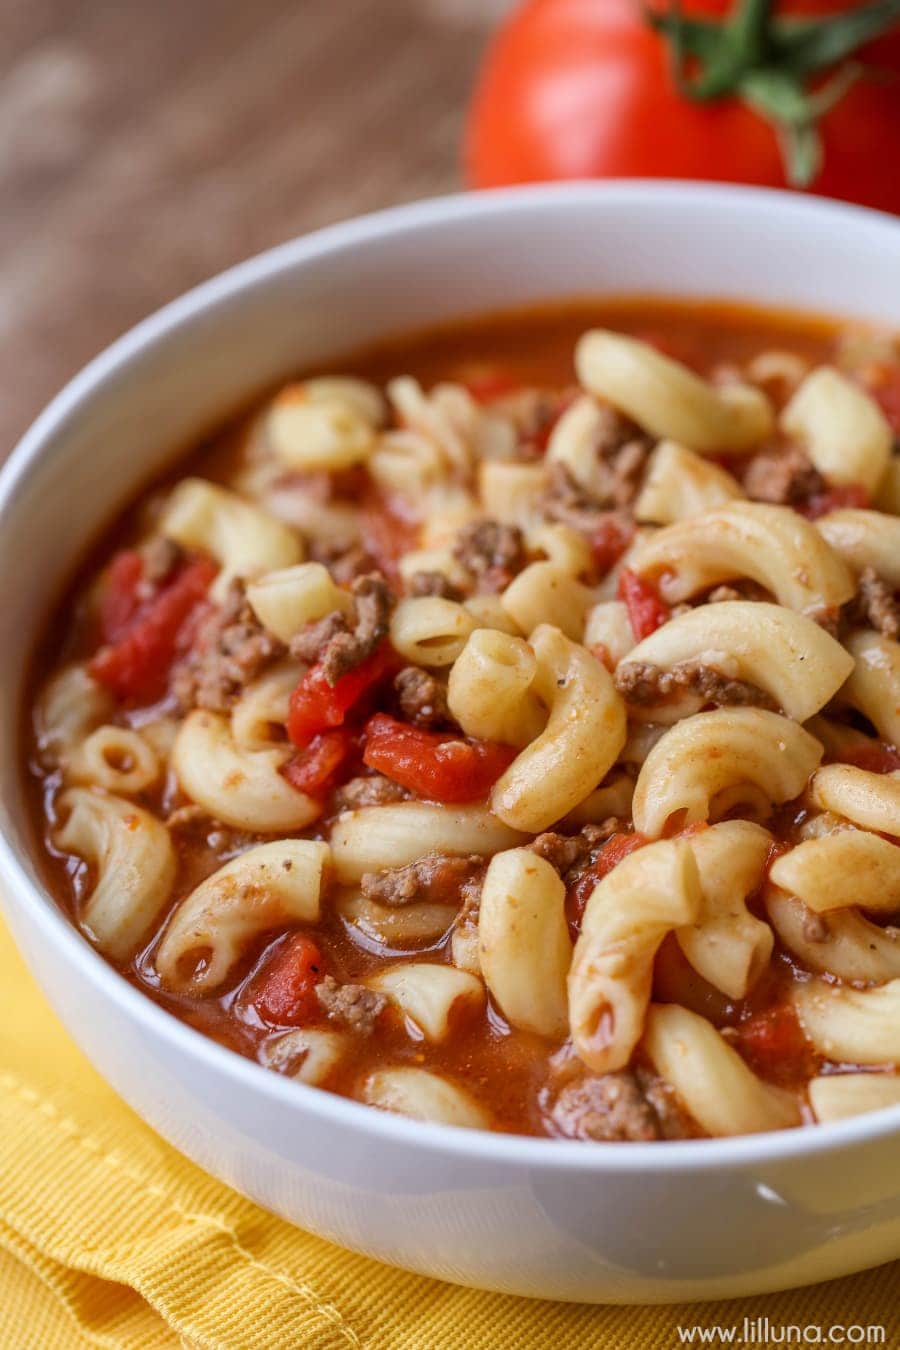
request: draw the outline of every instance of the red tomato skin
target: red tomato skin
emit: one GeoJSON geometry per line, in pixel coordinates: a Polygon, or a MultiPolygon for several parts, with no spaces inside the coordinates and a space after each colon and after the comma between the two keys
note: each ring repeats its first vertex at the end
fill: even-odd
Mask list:
{"type": "Polygon", "coordinates": [[[619,833],[612,835],[604,844],[591,867],[580,876],[569,889],[566,901],[566,911],[569,928],[573,941],[577,939],[587,903],[598,883],[629,855],[649,842],[643,835],[636,833],[619,833]]]}
{"type": "Polygon", "coordinates": [[[334,784],[341,770],[355,749],[355,738],[347,728],[340,727],[316,734],[305,748],[299,749],[280,771],[289,783],[299,791],[316,798],[324,798],[334,784]]]}
{"type": "Polygon", "coordinates": [[[874,378],[866,382],[869,391],[879,404],[895,436],[900,436],[900,366],[882,363],[872,373],[874,378]]]}
{"type": "Polygon", "coordinates": [[[601,522],[590,539],[591,554],[595,566],[601,575],[605,575],[615,564],[627,549],[633,537],[633,527],[625,524],[615,515],[610,515],[601,522]]]}
{"type": "Polygon", "coordinates": [[[107,568],[103,579],[99,607],[99,617],[102,640],[107,644],[117,642],[125,633],[134,619],[140,606],[140,584],[144,569],[141,555],[136,550],[123,550],[114,555],[107,568]]]}
{"type": "Polygon", "coordinates": [[[812,1047],[806,1038],[792,1005],[780,1003],[746,1019],[737,1026],[737,1046],[749,1064],[767,1078],[789,1080],[813,1075],[816,1070],[816,1058],[812,1047]]]}
{"type": "MultiPolygon", "coordinates": [[[[669,48],[645,21],[642,0],[525,0],[501,27],[488,51],[471,104],[464,145],[465,176],[473,188],[549,180],[633,177],[695,179],[778,187],[788,186],[776,133],[764,119],[732,97],[701,105],[681,96],[674,83],[669,48]]],[[[885,163],[900,145],[900,81],[860,79],[819,124],[824,149],[823,166],[811,187],[816,192],[894,212],[900,211],[900,177],[885,173],[885,163]]],[[[896,72],[900,65],[900,36],[890,32],[858,53],[866,61],[896,72]]],[[[777,6],[778,14],[831,15],[849,7],[845,0],[790,0],[777,6]]],[[[730,10],[729,0],[687,0],[682,9],[687,16],[719,18],[730,10]]]]}
{"type": "Polygon", "coordinates": [[[840,761],[870,772],[882,774],[900,770],[900,749],[886,744],[878,743],[871,745],[865,745],[850,749],[841,755],[840,761]]]}
{"type": "Polygon", "coordinates": [[[122,702],[150,703],[164,695],[172,662],[178,653],[180,635],[188,625],[196,609],[205,602],[208,588],[217,569],[208,559],[197,559],[184,567],[149,603],[147,607],[136,614],[119,640],[100,649],[89,663],[90,673],[122,702]]]}
{"type": "Polygon", "coordinates": [[[860,484],[850,483],[836,485],[822,493],[814,494],[799,510],[802,515],[811,520],[816,520],[835,510],[847,508],[868,508],[871,504],[869,495],[865,487],[860,484]]]}
{"type": "Polygon", "coordinates": [[[648,636],[669,619],[669,611],[651,583],[628,568],[623,568],[619,576],[618,591],[620,599],[625,603],[635,638],[639,641],[648,636]]]}
{"type": "Polygon", "coordinates": [[[397,662],[389,643],[384,642],[364,661],[341,677],[334,685],[329,684],[320,665],[316,663],[304,674],[291,695],[287,725],[288,737],[297,746],[304,749],[316,735],[329,729],[342,726],[348,714],[368,690],[382,678],[397,662]]]}
{"type": "Polygon", "coordinates": [[[515,757],[515,749],[497,743],[473,740],[427,731],[379,713],[372,717],[366,725],[366,745],[363,757],[364,763],[394,781],[426,798],[444,803],[463,803],[484,798],[515,757]]]}
{"type": "Polygon", "coordinates": [[[314,988],[327,973],[319,949],[313,940],[303,933],[294,933],[284,941],[253,983],[252,1002],[260,1016],[268,1023],[281,1026],[301,1026],[315,1019],[320,1011],[314,988]]]}

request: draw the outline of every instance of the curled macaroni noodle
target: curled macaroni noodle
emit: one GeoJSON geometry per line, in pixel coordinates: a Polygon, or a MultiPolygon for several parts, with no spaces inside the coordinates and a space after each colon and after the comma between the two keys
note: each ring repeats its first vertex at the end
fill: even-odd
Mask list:
{"type": "Polygon", "coordinates": [[[347,812],[338,817],[332,829],[331,842],[337,876],[344,882],[358,881],[365,873],[407,865],[429,851],[461,856],[472,854],[488,856],[519,843],[523,836],[480,806],[450,808],[410,801],[347,812]]]}
{"type": "Polygon", "coordinates": [[[896,1074],[866,1073],[845,1073],[818,1077],[812,1080],[809,1087],[809,1101],[817,1120],[822,1123],[844,1119],[870,1111],[900,1105],[900,1077],[896,1074]]]}
{"type": "Polygon", "coordinates": [[[47,682],[38,703],[36,713],[36,735],[37,747],[42,760],[50,766],[65,765],[73,750],[77,748],[91,731],[107,719],[113,709],[113,701],[108,692],[92,678],[83,665],[73,664],[64,667],[47,682]]]}
{"type": "Polygon", "coordinates": [[[748,910],[746,901],[762,879],[772,840],[768,831],[749,821],[736,820],[719,823],[691,838],[691,845],[699,873],[702,900],[700,912],[696,922],[678,929],[676,934],[680,947],[695,970],[711,984],[733,999],[744,998],[766,969],[773,949],[773,937],[770,927],[748,910]]]}
{"type": "Polygon", "coordinates": [[[635,517],[642,522],[664,525],[696,516],[744,496],[740,483],[726,470],[673,441],[661,441],[650,456],[641,492],[635,502],[635,517]]]}
{"type": "Polygon", "coordinates": [[[350,608],[350,596],[335,584],[326,568],[321,563],[309,562],[267,573],[248,585],[247,596],[249,603],[264,626],[286,644],[308,623],[315,621],[336,610],[348,613],[350,608]]]}
{"type": "Polygon", "coordinates": [[[777,714],[754,708],[727,708],[686,718],[667,731],[649,752],[641,768],[633,797],[633,821],[638,832],[657,839],[676,813],[685,825],[706,820],[742,802],[782,803],[797,797],[820,761],[823,747],[798,724],[777,714]]]}
{"type": "Polygon", "coordinates": [[[91,732],[73,751],[68,761],[67,778],[71,782],[96,786],[110,792],[128,795],[139,793],[157,782],[160,776],[160,766],[158,758],[150,744],[137,731],[113,725],[104,725],[91,732]]]}
{"type": "Polygon", "coordinates": [[[546,861],[527,849],[514,849],[499,853],[492,859],[483,883],[478,924],[479,964],[485,983],[510,1024],[539,1035],[563,1039],[568,1027],[566,980],[573,953],[565,915],[565,888],[555,869],[546,861]]]}
{"type": "Polygon", "coordinates": [[[797,898],[772,887],[767,890],[765,903],[768,918],[783,945],[810,969],[845,980],[869,984],[879,984],[900,977],[900,930],[882,927],[866,919],[854,908],[832,910],[822,916],[818,915],[797,898]]]}
{"type": "Polygon", "coordinates": [[[405,1016],[409,1018],[430,1041],[439,1042],[446,1040],[451,1032],[453,1021],[464,1007],[471,1013],[478,1013],[485,997],[483,983],[473,975],[448,965],[424,962],[409,962],[382,971],[368,980],[369,987],[387,996],[405,1016]]]}
{"type": "Polygon", "coordinates": [[[305,840],[280,840],[248,849],[201,882],[176,908],[155,955],[155,965],[165,985],[175,990],[188,990],[205,995],[217,990],[255,937],[282,924],[312,924],[320,918],[322,889],[331,854],[327,844],[305,840]]]}
{"type": "Polygon", "coordinates": [[[80,914],[81,925],[103,951],[119,959],[128,959],[148,937],[170,897],[176,870],[176,859],[169,832],[157,818],[126,800],[85,788],[68,788],[58,801],[65,821],[54,833],[55,846],[88,862],[96,871],[96,880],[80,914]]]}
{"type": "Polygon", "coordinates": [[[853,660],[840,644],[813,621],[780,605],[736,601],[692,610],[671,620],[631,650],[627,659],[636,663],[646,662],[666,670],[685,660],[702,660],[706,665],[720,666],[727,675],[750,682],[770,694],[784,713],[798,722],[804,722],[822,708],[845,682],[853,667],[853,660]]]}
{"type": "Polygon", "coordinates": [[[886,468],[892,442],[891,428],[876,402],[857,385],[833,368],[821,367],[808,374],[781,415],[781,428],[804,444],[815,467],[830,481],[862,484],[871,494],[877,488],[886,468]]]}
{"type": "Polygon", "coordinates": [[[701,1016],[677,1005],[653,1005],[648,1012],[645,1049],[656,1070],[674,1089],[694,1118],[711,1135],[732,1136],[788,1127],[800,1123],[800,1107],[793,1095],[761,1080],[714,1027],[701,1016]]]}
{"type": "Polygon", "coordinates": [[[625,710],[607,671],[587,651],[566,638],[559,629],[544,624],[533,633],[531,643],[536,659],[534,690],[550,710],[546,729],[518,756],[496,785],[491,796],[492,811],[512,829],[537,832],[560,819],[598,785],[615,761],[625,741],[625,710]]]}
{"type": "Polygon", "coordinates": [[[555,624],[570,640],[581,641],[587,615],[595,599],[590,589],[579,582],[568,569],[552,561],[539,561],[531,564],[507,586],[502,595],[502,605],[520,631],[530,636],[542,625],[555,624]]]}
{"type": "Polygon", "coordinates": [[[810,784],[810,795],[813,803],[824,811],[828,811],[845,818],[863,829],[890,834],[900,829],[900,774],[877,774],[846,764],[829,764],[818,770],[810,784]]]}
{"type": "Polygon", "coordinates": [[[448,684],[448,703],[451,713],[467,735],[515,746],[525,746],[532,742],[546,724],[546,713],[532,687],[537,668],[537,660],[531,648],[523,639],[489,629],[478,629],[471,633],[451,669],[448,684]]]}
{"type": "Polygon", "coordinates": [[[350,1038],[338,1032],[304,1027],[264,1041],[261,1050],[261,1059],[265,1066],[309,1085],[321,1085],[346,1056],[352,1045],[350,1038]]]}
{"type": "Polygon", "coordinates": [[[884,739],[895,745],[900,744],[900,643],[866,630],[851,635],[845,644],[856,663],[841,692],[841,698],[865,715],[884,739]]]}
{"type": "Polygon", "coordinates": [[[446,1077],[421,1069],[399,1066],[374,1071],[364,1083],[363,1099],[371,1105],[424,1122],[489,1130],[491,1126],[490,1115],[475,1099],[458,1084],[446,1077]]]}
{"type": "Polygon", "coordinates": [[[748,450],[768,435],[773,425],[772,407],[761,390],[745,385],[713,386],[646,343],[614,332],[595,330],[582,336],[576,347],[576,369],[583,386],[625,412],[645,430],[658,437],[669,437],[697,451],[748,450]]]}
{"type": "Polygon", "coordinates": [[[189,478],[181,481],[170,496],[160,523],[160,530],[167,537],[187,548],[198,549],[211,555],[219,562],[221,570],[214,584],[213,594],[221,598],[233,577],[255,577],[265,572],[290,566],[302,560],[302,547],[296,532],[267,512],[223,488],[198,478],[189,478]]]}
{"type": "Polygon", "coordinates": [[[819,980],[795,986],[792,996],[799,1020],[807,1036],[817,1050],[827,1059],[850,1064],[873,1065],[900,1063],[900,979],[895,979],[876,988],[861,990],[846,986],[835,986],[819,980]]]}
{"type": "Polygon", "coordinates": [[[463,606],[450,600],[434,596],[404,599],[398,604],[391,619],[390,635],[393,646],[406,660],[423,666],[436,668],[452,665],[463,649],[467,639],[475,628],[475,620],[463,606]]]}
{"type": "Polygon", "coordinates": [[[817,527],[833,551],[839,555],[853,571],[859,573],[868,567],[873,569],[884,581],[895,589],[900,588],[900,519],[875,510],[843,509],[828,514],[817,522],[817,527]]]}
{"type": "Polygon", "coordinates": [[[300,830],[321,815],[322,803],[291,787],[279,771],[287,759],[287,751],[280,749],[253,751],[238,748],[229,721],[220,714],[195,710],[182,723],[172,753],[172,766],[182,790],[191,801],[205,808],[211,817],[233,827],[268,834],[300,830]]]}
{"type": "Polygon", "coordinates": [[[596,886],[587,903],[568,978],[570,1031],[577,1054],[595,1073],[609,1072],[626,1066],[640,1038],[651,993],[654,956],[666,933],[697,921],[703,901],[696,861],[689,845],[680,841],[663,841],[638,851],[624,861],[596,886]]]}
{"type": "Polygon", "coordinates": [[[876,834],[857,829],[840,829],[835,832],[802,842],[774,862],[769,872],[773,884],[797,896],[815,912],[826,912],[855,905],[877,912],[889,913],[900,908],[900,848],[876,834]]]}
{"type": "Polygon", "coordinates": [[[706,588],[738,578],[751,578],[773,595],[779,604],[802,612],[838,608],[854,595],[853,575],[842,560],[833,553],[814,526],[787,507],[751,502],[737,502],[668,526],[651,535],[637,547],[632,565],[639,573],[657,581],[663,597],[671,603],[680,603],[706,588]]]}

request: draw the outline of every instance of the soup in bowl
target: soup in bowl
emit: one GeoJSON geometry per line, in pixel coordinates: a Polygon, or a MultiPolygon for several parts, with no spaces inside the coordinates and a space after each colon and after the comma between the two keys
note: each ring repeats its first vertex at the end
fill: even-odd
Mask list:
{"type": "MultiPolygon", "coordinates": [[[[677,259],[702,254],[699,241],[679,240],[666,261],[640,254],[654,199],[713,238],[731,211],[757,212],[786,256],[803,225],[870,233],[891,258],[895,227],[875,217],[758,193],[640,187],[532,191],[410,209],[287,247],[195,293],[101,358],[37,425],[5,473],[6,547],[44,493],[48,547],[30,585],[48,619],[7,644],[23,698],[25,805],[11,797],[10,850],[25,833],[49,906],[8,855],[13,924],[62,1014],[118,1088],[182,1148],[265,1203],[326,1235],[431,1273],[528,1293],[598,1299],[699,1297],[797,1283],[896,1254],[897,1196],[871,1165],[896,1150],[900,1084],[900,722],[900,464],[893,451],[900,398],[900,348],[876,303],[840,321],[796,309],[811,298],[775,266],[763,286],[725,277],[724,257],[686,278],[677,259]],[[516,235],[522,281],[464,287],[428,305],[414,277],[492,256],[505,230],[516,235]],[[665,1199],[669,1225],[686,1223],[695,1186],[714,1196],[726,1176],[732,1222],[692,1202],[700,1237],[648,1240],[640,1214],[665,1199]],[[821,1179],[829,1149],[851,1151],[857,1197],[810,1209],[802,1186],[821,1179]],[[361,298],[386,282],[388,263],[411,282],[398,311],[374,324],[361,298]],[[155,1060],[167,1099],[155,1101],[128,1062],[138,1052],[155,1060]],[[81,1013],[56,983],[72,964],[88,992],[81,1013]],[[105,1041],[97,1022],[112,1001],[127,1013],[105,1041]],[[77,482],[88,504],[62,523],[77,482]],[[499,1249],[484,1229],[504,1215],[499,1249]],[[539,1214],[526,1265],[521,1239],[539,1214]]],[[[850,311],[838,286],[828,306],[850,311]]]]}

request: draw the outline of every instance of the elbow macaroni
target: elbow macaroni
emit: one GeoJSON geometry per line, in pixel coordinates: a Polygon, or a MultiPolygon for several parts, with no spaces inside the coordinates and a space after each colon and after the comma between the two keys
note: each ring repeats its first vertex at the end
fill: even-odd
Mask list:
{"type": "Polygon", "coordinates": [[[213,598],[222,598],[230,583],[236,577],[251,578],[272,570],[289,567],[302,559],[302,547],[298,534],[274,516],[244,500],[236,494],[199,478],[189,478],[181,481],[170,496],[159,525],[162,534],[187,548],[199,549],[215,558],[222,568],[212,587],[213,598]]]}
{"type": "Polygon", "coordinates": [[[488,868],[482,890],[478,926],[479,966],[489,991],[510,1024],[541,1036],[562,1039],[568,1028],[566,981],[573,952],[565,914],[565,887],[553,866],[528,849],[514,849],[495,855],[488,868]]]}
{"type": "Polygon", "coordinates": [[[248,849],[210,875],[181,902],[171,918],[155,956],[155,966],[167,988],[209,995],[220,987],[253,938],[282,924],[316,923],[321,914],[321,895],[331,857],[328,844],[305,840],[281,840],[248,849]]]}
{"type": "Polygon", "coordinates": [[[595,330],[584,335],[576,346],[576,368],[580,381],[592,393],[608,400],[654,436],[673,439],[699,452],[746,451],[766,437],[773,426],[771,403],[761,391],[745,384],[714,387],[683,366],[647,344],[617,333],[595,330]]]}
{"type": "Polygon", "coordinates": [[[654,956],[666,933],[695,922],[701,912],[702,894],[694,854],[686,842],[662,841],[637,851],[622,862],[596,886],[587,903],[568,978],[570,1028],[576,1053],[597,1074],[624,1068],[640,1038],[650,998],[654,956]]]}
{"type": "Polygon", "coordinates": [[[531,644],[536,660],[535,691],[550,710],[546,729],[517,757],[496,784],[491,795],[491,810],[512,829],[537,832],[565,816],[597,786],[615,761],[625,741],[625,712],[608,672],[587,651],[567,639],[559,629],[544,624],[532,634],[531,644]]]}
{"type": "Polygon", "coordinates": [[[743,801],[766,806],[787,801],[799,795],[822,756],[822,746],[799,725],[777,714],[754,708],[726,708],[685,718],[665,733],[648,754],[640,770],[633,798],[633,817],[636,830],[657,839],[676,813],[686,825],[709,819],[743,801]]]}
{"type": "Polygon", "coordinates": [[[124,960],[130,958],[150,933],[170,897],[176,871],[176,859],[169,832],[155,816],[118,797],[84,788],[70,788],[63,793],[59,803],[66,821],[53,832],[56,846],[88,862],[96,871],[96,881],[79,917],[82,926],[106,955],[124,960]]]}

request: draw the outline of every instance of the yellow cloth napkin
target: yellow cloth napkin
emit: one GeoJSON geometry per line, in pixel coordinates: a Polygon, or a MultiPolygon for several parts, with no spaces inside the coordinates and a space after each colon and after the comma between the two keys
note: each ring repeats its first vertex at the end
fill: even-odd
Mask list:
{"type": "Polygon", "coordinates": [[[405,1273],[338,1249],[264,1212],[186,1161],[143,1124],[92,1069],[50,1011],[0,923],[0,1350],[75,1350],[95,1346],[137,1350],[200,1347],[211,1350],[431,1350],[517,1350],[521,1347],[563,1346],[567,1350],[678,1346],[678,1327],[740,1325],[742,1317],[768,1317],[770,1324],[885,1324],[887,1347],[900,1345],[900,1263],[807,1290],[727,1303],[661,1308],[604,1308],[546,1303],[467,1290],[405,1273]]]}

